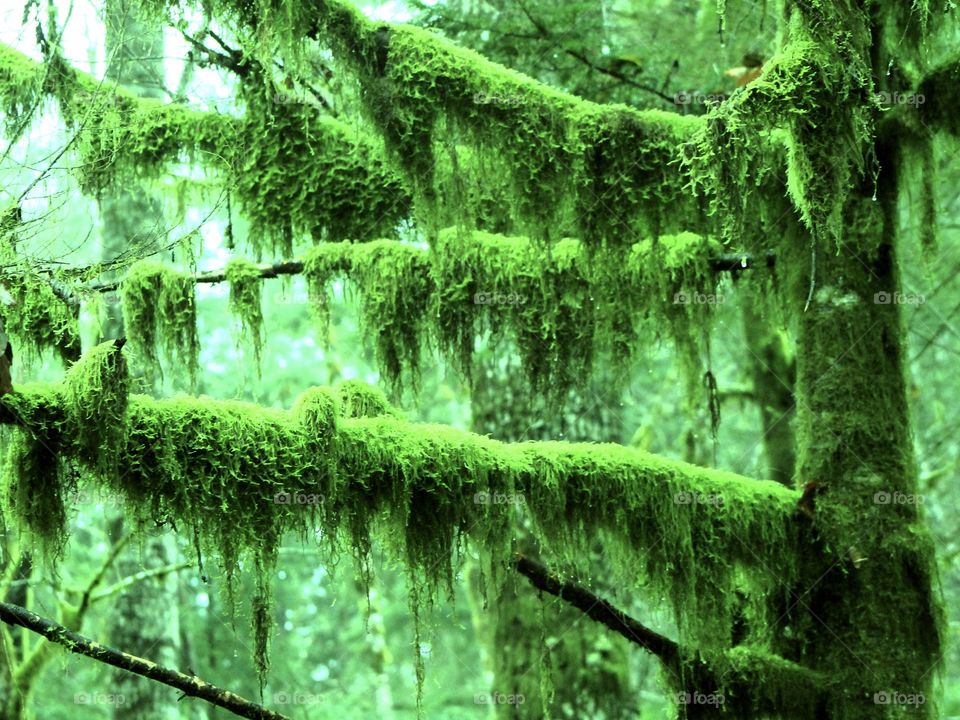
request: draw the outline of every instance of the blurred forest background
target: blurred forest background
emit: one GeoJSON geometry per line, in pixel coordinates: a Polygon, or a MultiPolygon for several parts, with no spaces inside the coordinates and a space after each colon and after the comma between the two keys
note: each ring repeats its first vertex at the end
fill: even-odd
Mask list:
{"type": "MultiPolygon", "coordinates": [[[[424,708],[427,718],[491,718],[494,669],[483,609],[478,606],[469,561],[458,581],[457,595],[424,618],[427,629],[416,649],[404,572],[382,561],[376,565],[371,595],[366,597],[349,561],[334,569],[321,568],[310,546],[292,538],[282,549],[274,583],[276,631],[265,703],[295,718],[415,718],[416,711],[415,651],[425,659],[424,708]]],[[[426,26],[494,60],[587,99],[698,114],[739,87],[776,44],[777,20],[762,3],[732,3],[724,32],[719,34],[715,3],[695,0],[572,0],[561,2],[454,0],[391,2],[362,4],[368,16],[426,26]]],[[[760,440],[761,410],[754,401],[752,361],[745,350],[743,309],[752,296],[727,276],[709,348],[722,413],[717,435],[692,430],[675,356],[669,344],[651,347],[625,388],[599,379],[556,414],[525,389],[514,350],[506,342],[481,344],[480,375],[471,404],[469,388],[438,355],[425,365],[419,392],[391,397],[412,419],[443,423],[509,440],[548,439],[612,441],[757,477],[769,477],[760,440]]],[[[83,629],[86,635],[176,666],[251,698],[259,697],[248,626],[247,588],[240,588],[237,618],[231,617],[222,597],[222,574],[211,557],[200,575],[189,539],[160,528],[157,542],[134,541],[116,548],[125,531],[116,498],[80,494],[73,500],[72,539],[55,575],[39,562],[18,567],[2,590],[10,600],[55,617],[57,597],[77,597],[104,571],[83,629]]],[[[50,164],[67,139],[54,107],[41,107],[39,121],[0,154],[0,187],[5,205],[30,188],[20,207],[31,228],[30,249],[37,261],[83,265],[99,261],[119,236],[175,248],[164,257],[191,272],[223,268],[234,244],[244,249],[249,226],[219,185],[191,166],[104,203],[84,195],[64,167],[50,164]]],[[[946,661],[944,716],[960,717],[960,532],[956,510],[960,505],[960,391],[956,382],[960,353],[960,167],[954,147],[938,151],[939,252],[933,262],[915,244],[904,248],[904,288],[918,297],[906,310],[912,415],[924,510],[936,536],[952,646],[946,661]]],[[[264,338],[260,373],[251,346],[229,308],[227,283],[197,285],[201,350],[198,394],[287,408],[305,388],[349,379],[379,382],[374,356],[359,327],[356,291],[338,282],[329,337],[323,337],[312,314],[303,278],[294,276],[263,281],[264,338]]],[[[179,27],[110,27],[107,19],[123,16],[100,0],[50,0],[50,4],[6,2],[0,10],[0,42],[38,59],[37,31],[55,16],[66,58],[74,67],[101,78],[108,68],[107,49],[118,31],[148,34],[151,51],[139,59],[154,73],[138,91],[226,114],[237,114],[234,76],[195,50],[190,38],[215,28],[228,46],[238,44],[223,28],[207,27],[204,17],[185,14],[179,27]]],[[[517,673],[555,672],[594,688],[628,685],[630,700],[592,709],[594,718],[663,718],[673,711],[659,684],[655,660],[612,634],[583,632],[586,619],[520,582],[515,591],[542,613],[545,653],[527,654],[517,673]],[[574,644],[580,668],[550,668],[550,653],[574,644]]],[[[140,679],[125,678],[90,660],[59,652],[47,662],[28,709],[45,720],[84,718],[225,718],[227,714],[140,679]]],[[[320,86],[292,93],[321,112],[350,119],[357,89],[315,57],[320,86]]],[[[17,349],[13,383],[61,377],[64,365],[55,356],[17,349]]],[[[86,299],[82,317],[88,347],[116,314],[114,293],[86,299]]],[[[670,618],[638,603],[625,609],[669,635],[670,618]]],[[[183,368],[166,367],[161,393],[189,392],[183,368]]],[[[919,238],[920,208],[905,211],[900,221],[919,238]]],[[[583,708],[556,703],[556,717],[585,717],[583,708]]],[[[37,642],[27,632],[13,631],[14,644],[37,642]]],[[[782,333],[789,358],[791,337],[782,333]]]]}

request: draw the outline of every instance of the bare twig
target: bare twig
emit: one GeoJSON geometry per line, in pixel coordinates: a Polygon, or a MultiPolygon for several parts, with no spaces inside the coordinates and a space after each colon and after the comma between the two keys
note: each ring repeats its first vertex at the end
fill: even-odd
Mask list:
{"type": "Polygon", "coordinates": [[[515,569],[527,578],[533,586],[543,591],[556,596],[580,610],[590,618],[604,625],[633,643],[639,645],[662,660],[667,667],[674,667],[679,658],[679,648],[676,642],[648,628],[608,602],[599,597],[583,586],[561,579],[542,565],[521,554],[516,554],[514,564],[515,569]]]}
{"type": "Polygon", "coordinates": [[[290,720],[286,716],[279,714],[229,691],[210,684],[194,675],[188,675],[172,669],[162,667],[150,661],[113,649],[84,637],[53,621],[42,617],[22,607],[6,603],[0,603],[0,620],[8,624],[25,628],[40,635],[49,641],[61,645],[70,651],[164,684],[179,690],[188,696],[200,698],[214,705],[225,709],[240,717],[256,720],[290,720]]]}

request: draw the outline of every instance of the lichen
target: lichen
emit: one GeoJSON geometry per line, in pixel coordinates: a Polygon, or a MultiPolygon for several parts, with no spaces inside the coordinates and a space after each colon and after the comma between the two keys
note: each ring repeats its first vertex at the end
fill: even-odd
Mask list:
{"type": "Polygon", "coordinates": [[[226,278],[230,285],[229,306],[232,313],[239,319],[243,333],[251,346],[258,375],[260,371],[263,341],[263,324],[261,282],[261,273],[255,264],[241,258],[232,258],[225,268],[226,278]]]}

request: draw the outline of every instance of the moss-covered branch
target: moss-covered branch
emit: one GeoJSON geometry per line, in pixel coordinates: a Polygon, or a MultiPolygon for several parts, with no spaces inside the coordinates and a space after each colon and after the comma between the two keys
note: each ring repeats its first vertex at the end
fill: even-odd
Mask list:
{"type": "Polygon", "coordinates": [[[350,4],[339,0],[313,0],[282,25],[296,39],[311,34],[331,43],[336,53],[359,75],[369,116],[380,129],[392,154],[413,184],[429,213],[435,210],[436,142],[446,133],[499,163],[500,172],[492,171],[486,182],[502,185],[502,171],[508,173],[515,212],[536,236],[551,238],[550,227],[581,237],[588,245],[631,243],[646,235],[681,230],[702,230],[707,224],[699,205],[685,189],[689,179],[679,166],[685,144],[703,124],[700,118],[659,111],[641,111],[622,105],[601,105],[581,100],[490,61],[418,27],[371,22],[350,4]]]}
{"type": "Polygon", "coordinates": [[[468,535],[508,563],[509,522],[517,502],[525,505],[547,546],[562,556],[575,556],[599,536],[608,538],[607,553],[626,574],[628,586],[642,585],[656,596],[669,599],[700,640],[723,644],[724,622],[734,603],[732,589],[746,580],[773,591],[792,570],[783,563],[782,548],[794,545],[797,494],[779,485],[695,467],[617,446],[556,443],[505,444],[443,426],[416,425],[398,418],[383,401],[355,403],[359,389],[351,385],[336,392],[314,389],[302,396],[292,411],[277,411],[240,403],[188,398],[160,400],[134,395],[123,413],[112,344],[107,343],[72,369],[65,385],[26,387],[2,399],[5,421],[21,425],[7,467],[3,496],[5,512],[58,548],[65,532],[65,498],[77,476],[66,469],[75,460],[128,500],[131,513],[151,522],[163,517],[195,530],[206,546],[223,555],[227,569],[249,550],[268,568],[284,531],[323,527],[331,550],[347,547],[364,557],[374,533],[382,534],[420,581],[433,588],[452,578],[455,551],[468,535]],[[356,408],[349,413],[387,412],[373,417],[346,417],[346,407],[356,408]],[[24,462],[40,453],[44,462],[24,462]],[[85,388],[104,387],[96,396],[85,388]]]}
{"type": "Polygon", "coordinates": [[[345,553],[355,556],[365,574],[374,537],[409,570],[415,603],[428,602],[452,582],[466,541],[482,549],[495,579],[510,564],[512,527],[518,507],[524,508],[544,549],[569,562],[601,541],[620,586],[671,606],[685,643],[705,655],[724,651],[731,643],[734,614],[742,609],[744,596],[756,598],[754,613],[763,614],[769,594],[786,594],[796,569],[782,548],[796,546],[799,531],[797,493],[778,484],[696,467],[615,445],[550,442],[507,444],[444,426],[414,424],[403,420],[378,391],[358,383],[306,391],[288,412],[241,403],[189,398],[165,400],[126,394],[128,380],[119,345],[110,341],[94,349],[70,369],[62,385],[26,386],[0,399],[0,419],[18,427],[10,443],[0,497],[6,523],[19,526],[55,552],[66,541],[67,497],[81,477],[125,498],[130,517],[149,526],[165,520],[193,535],[200,551],[217,553],[227,571],[229,588],[241,557],[252,557],[257,580],[254,621],[258,663],[262,664],[270,625],[270,576],[281,539],[289,530],[312,538],[321,527],[321,552],[333,562],[345,553]]]}
{"type": "Polygon", "coordinates": [[[400,220],[408,216],[411,198],[395,174],[386,167],[379,146],[348,125],[317,114],[313,107],[286,102],[259,78],[244,90],[245,116],[235,117],[137,97],[117,87],[70,68],[61,58],[39,63],[5,45],[0,45],[0,109],[8,124],[16,126],[41,98],[57,99],[64,122],[76,133],[73,148],[78,155],[77,174],[83,190],[94,193],[125,183],[132,176],[156,179],[178,163],[188,160],[221,174],[252,223],[251,239],[258,248],[261,241],[289,254],[294,238],[304,236],[317,240],[391,236],[400,220]]]}
{"type": "Polygon", "coordinates": [[[663,664],[668,681],[681,696],[689,694],[714,695],[726,714],[739,717],[754,717],[774,713],[783,718],[796,717],[807,718],[821,700],[829,683],[824,675],[756,647],[742,646],[716,653],[700,653],[689,649],[645,626],[587,588],[561,578],[539,563],[521,555],[517,555],[513,566],[538,590],[554,595],[577,608],[593,620],[600,623],[656,656],[663,664]]]}
{"type": "Polygon", "coordinates": [[[241,697],[232,692],[210,684],[197,677],[159,666],[152,662],[106,646],[82,636],[51,620],[42,617],[24,608],[6,603],[0,603],[0,621],[29,630],[42,636],[52,643],[57,643],[70,651],[164,684],[181,691],[187,696],[200,698],[237,716],[257,720],[288,720],[286,716],[274,712],[241,697]]]}
{"type": "MultiPolygon", "coordinates": [[[[386,240],[357,243],[322,243],[309,250],[302,261],[262,266],[234,262],[232,269],[193,276],[195,282],[231,281],[231,307],[243,317],[255,341],[259,338],[260,310],[257,278],[300,272],[306,277],[312,302],[325,336],[330,295],[335,278],[346,277],[360,289],[361,326],[375,348],[379,369],[393,386],[417,382],[422,347],[431,343],[440,347],[465,375],[471,374],[475,338],[489,330],[495,339],[509,337],[516,344],[530,384],[560,400],[573,388],[584,385],[598,359],[625,374],[642,349],[667,334],[677,342],[683,365],[699,381],[701,333],[721,298],[715,268],[742,264],[716,254],[717,245],[708,238],[687,233],[650,239],[610,252],[588,252],[581,241],[566,239],[546,247],[527,238],[443,230],[432,247],[386,240]]],[[[149,349],[163,342],[167,348],[190,348],[179,328],[192,323],[192,312],[166,312],[163,287],[176,287],[176,298],[189,291],[185,275],[165,271],[154,263],[135,265],[120,287],[132,343],[145,359],[156,361],[149,349]],[[154,317],[175,320],[176,339],[157,326],[154,317]]]]}

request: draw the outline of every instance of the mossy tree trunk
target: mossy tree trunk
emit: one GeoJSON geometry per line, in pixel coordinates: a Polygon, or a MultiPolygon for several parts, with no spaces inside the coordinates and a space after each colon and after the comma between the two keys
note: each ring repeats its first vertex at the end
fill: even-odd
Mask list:
{"type": "Polygon", "coordinates": [[[767,469],[765,477],[792,487],[796,458],[794,429],[795,401],[794,393],[795,366],[782,333],[773,322],[771,316],[771,299],[758,289],[744,283],[741,295],[741,313],[747,350],[745,357],[752,381],[753,399],[760,411],[762,437],[767,469]]]}
{"type": "MultiPolygon", "coordinates": [[[[816,497],[812,535],[816,554],[810,558],[792,610],[783,621],[790,629],[797,660],[834,678],[838,686],[820,716],[826,718],[888,718],[891,703],[907,706],[893,709],[926,717],[933,698],[924,698],[938,662],[939,613],[934,595],[932,543],[918,513],[917,480],[910,430],[903,359],[902,321],[899,305],[877,301],[900,288],[892,220],[872,198],[872,188],[852,195],[846,207],[845,236],[838,253],[831,240],[819,244],[815,288],[808,310],[799,314],[797,370],[799,455],[798,479],[823,485],[816,497]],[[870,254],[862,250],[872,245],[877,249],[870,254]]],[[[795,303],[806,303],[809,277],[804,276],[795,289],[795,303]]]]}

